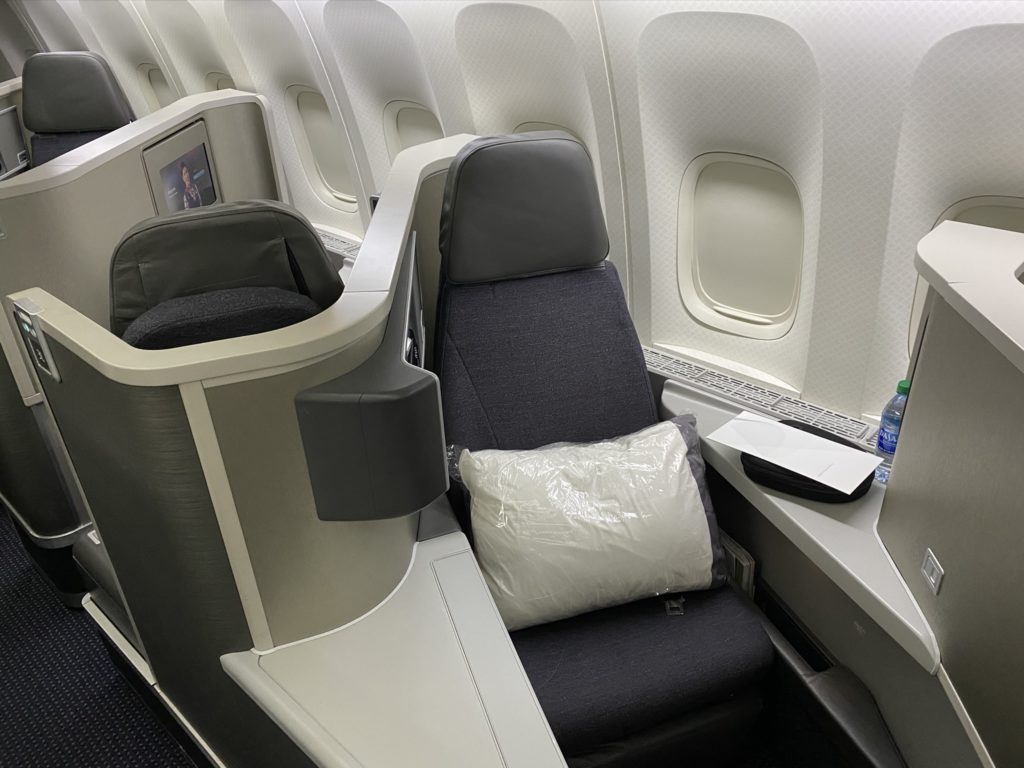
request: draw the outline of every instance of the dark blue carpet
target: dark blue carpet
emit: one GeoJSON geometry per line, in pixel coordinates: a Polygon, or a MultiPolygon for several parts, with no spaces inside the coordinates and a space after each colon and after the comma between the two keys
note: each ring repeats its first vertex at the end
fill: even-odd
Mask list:
{"type": "Polygon", "coordinates": [[[0,768],[195,768],[113,664],[91,622],[83,611],[72,611],[63,606],[40,575],[33,568],[6,512],[0,509],[0,768]]]}

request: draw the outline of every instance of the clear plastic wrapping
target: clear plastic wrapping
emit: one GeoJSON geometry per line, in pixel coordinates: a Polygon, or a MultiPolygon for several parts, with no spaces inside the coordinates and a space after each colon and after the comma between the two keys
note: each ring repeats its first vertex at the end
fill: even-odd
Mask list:
{"type": "Polygon", "coordinates": [[[476,553],[488,585],[508,628],[517,629],[651,596],[710,587],[713,577],[713,547],[707,514],[687,456],[687,445],[679,424],[663,422],[626,437],[589,444],[557,444],[529,451],[462,451],[458,456],[458,473],[471,498],[471,516],[476,553]]]}

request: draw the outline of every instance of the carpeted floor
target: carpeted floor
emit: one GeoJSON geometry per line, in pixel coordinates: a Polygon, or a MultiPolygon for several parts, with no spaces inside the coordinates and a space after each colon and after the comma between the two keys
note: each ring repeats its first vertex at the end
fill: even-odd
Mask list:
{"type": "Polygon", "coordinates": [[[116,669],[85,612],[66,609],[29,562],[6,511],[0,509],[0,768],[195,768],[193,764],[116,669]]]}

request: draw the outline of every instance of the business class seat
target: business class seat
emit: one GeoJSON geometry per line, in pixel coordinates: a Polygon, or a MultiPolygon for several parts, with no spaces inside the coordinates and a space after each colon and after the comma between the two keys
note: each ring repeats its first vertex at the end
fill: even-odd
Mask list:
{"type": "MultiPolygon", "coordinates": [[[[246,201],[201,208],[144,220],[127,232],[115,249],[111,262],[111,331],[133,346],[148,349],[163,349],[240,337],[281,328],[305,320],[334,303],[343,292],[343,283],[314,229],[299,212],[276,201],[246,201]]],[[[139,647],[116,583],[116,577],[99,533],[79,537],[73,548],[75,561],[86,576],[94,601],[132,643],[139,647]]]]}
{"type": "Polygon", "coordinates": [[[278,329],[309,318],[337,301],[344,286],[315,230],[303,216],[289,206],[273,201],[246,201],[190,210],[145,220],[129,230],[116,248],[111,263],[111,331],[133,346],[148,349],[164,349],[238,337],[278,329]]]}
{"type": "Polygon", "coordinates": [[[25,61],[22,74],[23,110],[24,125],[32,133],[30,150],[32,166],[36,167],[133,121],[135,117],[125,95],[106,61],[97,54],[85,51],[35,53],[25,61]]]}
{"type": "MultiPolygon", "coordinates": [[[[641,348],[613,265],[607,261],[608,241],[590,159],[585,148],[567,133],[543,132],[480,139],[469,144],[451,164],[443,203],[440,242],[442,269],[434,368],[440,377],[446,441],[472,449],[530,449],[560,441],[587,442],[632,433],[658,421],[658,413],[641,348]]],[[[649,599],[514,632],[511,636],[555,735],[572,768],[698,765],[729,765],[729,750],[738,747],[762,706],[759,685],[772,665],[774,653],[757,612],[728,586],[685,595],[683,615],[670,615],[662,598],[649,599]]],[[[463,500],[457,491],[451,495],[457,510],[463,500]]],[[[459,518],[471,536],[464,508],[459,518]]]]}
{"type": "MultiPolygon", "coordinates": [[[[27,550],[67,603],[77,605],[83,587],[69,555],[74,538],[89,526],[84,513],[74,504],[74,483],[62,468],[61,448],[40,406],[26,407],[7,360],[0,358],[0,495],[13,514],[27,550]]],[[[32,165],[38,166],[130,122],[135,117],[109,66],[101,57],[89,52],[37,53],[25,61],[22,79],[23,121],[31,132],[32,165]]]]}

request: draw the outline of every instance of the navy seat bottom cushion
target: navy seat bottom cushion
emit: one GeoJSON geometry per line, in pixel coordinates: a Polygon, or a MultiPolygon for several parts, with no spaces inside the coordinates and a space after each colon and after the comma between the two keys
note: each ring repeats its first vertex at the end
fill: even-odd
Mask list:
{"type": "Polygon", "coordinates": [[[127,344],[144,349],[166,349],[244,336],[279,329],[312,317],[321,311],[318,305],[307,296],[275,287],[246,287],[219,290],[167,300],[145,312],[129,325],[122,338],[127,344]]]}
{"type": "Polygon", "coordinates": [[[512,639],[562,751],[568,756],[588,754],[604,744],[623,739],[687,715],[697,709],[717,705],[749,692],[770,671],[774,650],[755,609],[729,587],[683,594],[683,614],[669,614],[665,596],[605,609],[512,633],[512,639]]]}

